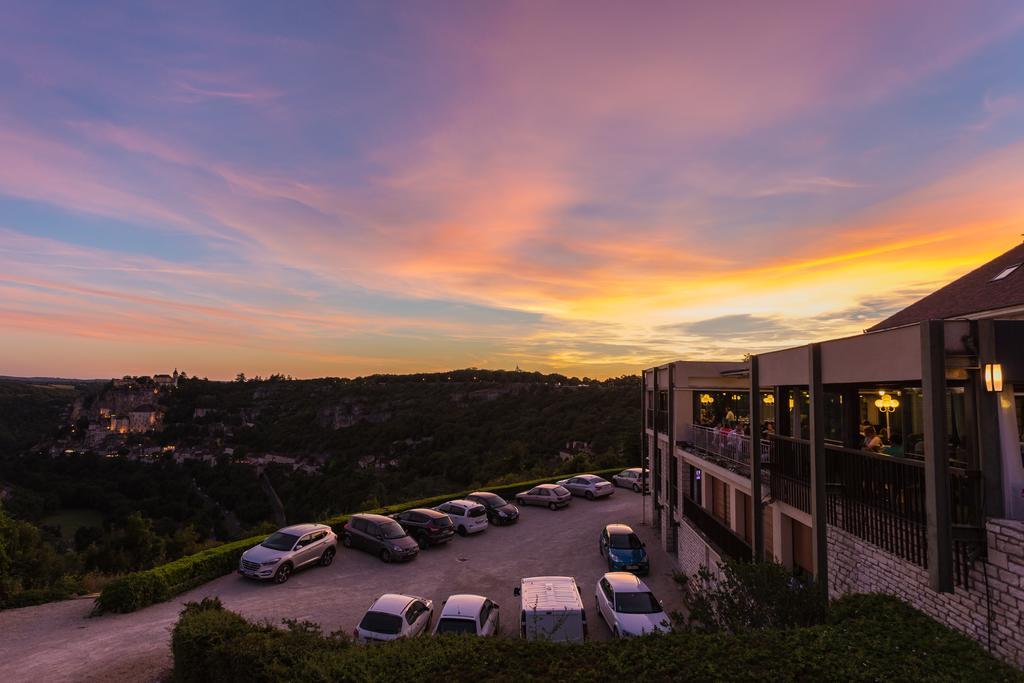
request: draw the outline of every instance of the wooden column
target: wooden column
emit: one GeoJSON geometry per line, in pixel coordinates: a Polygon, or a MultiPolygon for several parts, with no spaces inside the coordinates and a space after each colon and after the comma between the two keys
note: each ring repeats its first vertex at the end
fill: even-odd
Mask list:
{"type": "Polygon", "coordinates": [[[824,594],[828,595],[827,523],[826,500],[825,414],[825,398],[822,375],[820,343],[813,343],[808,346],[808,364],[810,460],[811,478],[810,487],[812,527],[812,546],[815,580],[822,588],[824,594]]]}
{"type": "Polygon", "coordinates": [[[999,401],[999,393],[986,391],[984,380],[984,364],[997,362],[995,338],[995,326],[993,320],[978,320],[977,324],[978,362],[981,369],[971,374],[970,383],[974,390],[974,402],[968,404],[968,411],[974,410],[976,431],[973,441],[977,449],[975,454],[977,465],[982,472],[984,509],[983,516],[1000,518],[1004,516],[1004,493],[1002,477],[1002,455],[998,421],[999,401]]]}
{"type": "Polygon", "coordinates": [[[759,375],[759,360],[756,355],[752,355],[749,362],[750,378],[749,396],[750,406],[749,412],[750,418],[750,466],[752,509],[752,535],[753,561],[761,561],[764,556],[764,531],[762,495],[761,454],[760,444],[761,410],[759,375]]]}
{"type": "Polygon", "coordinates": [[[847,387],[842,390],[842,420],[844,445],[849,448],[860,449],[863,445],[863,438],[859,431],[860,420],[859,393],[857,387],[847,387]]]}
{"type": "Polygon", "coordinates": [[[928,568],[931,587],[938,592],[953,592],[952,539],[947,442],[944,326],[942,320],[930,320],[920,323],[922,373],[925,470],[925,503],[927,522],[928,568]]]}

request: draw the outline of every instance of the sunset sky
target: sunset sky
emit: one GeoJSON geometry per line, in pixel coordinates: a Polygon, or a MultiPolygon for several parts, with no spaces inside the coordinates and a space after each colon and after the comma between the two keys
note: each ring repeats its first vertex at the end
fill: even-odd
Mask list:
{"type": "Polygon", "coordinates": [[[1019,242],[1024,231],[1024,2],[447,2],[422,2],[173,3],[8,2],[0,26],[0,374],[97,377],[182,370],[215,379],[278,372],[303,377],[475,367],[541,370],[604,377],[674,358],[726,357],[854,333],[1019,242]]]}

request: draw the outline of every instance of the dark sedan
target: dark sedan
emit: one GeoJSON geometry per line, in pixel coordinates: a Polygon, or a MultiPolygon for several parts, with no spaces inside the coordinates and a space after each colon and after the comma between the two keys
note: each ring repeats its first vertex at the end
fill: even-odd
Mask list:
{"type": "Polygon", "coordinates": [[[466,496],[466,499],[483,505],[487,511],[489,523],[495,525],[506,525],[515,523],[519,517],[519,509],[515,506],[496,494],[488,492],[475,492],[466,496]]]}

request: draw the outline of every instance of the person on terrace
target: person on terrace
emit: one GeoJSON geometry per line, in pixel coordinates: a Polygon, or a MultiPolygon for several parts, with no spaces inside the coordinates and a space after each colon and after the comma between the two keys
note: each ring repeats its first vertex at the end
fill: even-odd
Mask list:
{"type": "Polygon", "coordinates": [[[877,434],[873,426],[866,426],[864,432],[864,442],[863,449],[874,452],[880,452],[883,445],[882,439],[877,434]]]}

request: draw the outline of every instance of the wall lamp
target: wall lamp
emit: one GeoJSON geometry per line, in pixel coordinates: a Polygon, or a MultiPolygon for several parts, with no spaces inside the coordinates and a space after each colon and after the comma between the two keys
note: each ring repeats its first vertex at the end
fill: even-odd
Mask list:
{"type": "Polygon", "coordinates": [[[1003,377],[1001,364],[995,363],[993,364],[984,364],[984,377],[986,390],[990,392],[1001,392],[1003,388],[1003,377]]]}

